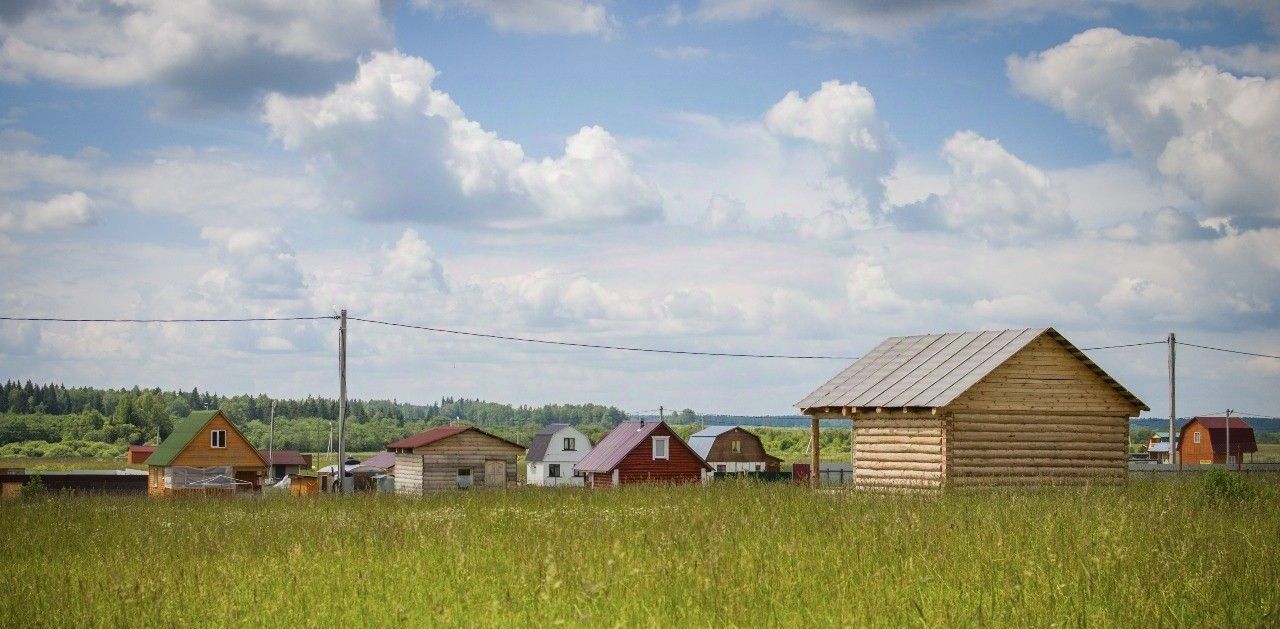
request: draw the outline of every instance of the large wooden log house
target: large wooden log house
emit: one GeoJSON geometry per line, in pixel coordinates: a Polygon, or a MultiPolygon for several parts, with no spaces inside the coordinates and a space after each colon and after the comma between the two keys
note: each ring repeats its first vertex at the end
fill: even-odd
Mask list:
{"type": "MultiPolygon", "coordinates": [[[[1149,408],[1052,328],[891,337],[796,404],[810,418],[815,445],[821,418],[852,419],[855,486],[862,488],[939,488],[943,486],[1121,483],[1127,479],[1128,419],[1149,408]]],[[[811,453],[815,465],[820,456],[816,445],[811,453]]]]}

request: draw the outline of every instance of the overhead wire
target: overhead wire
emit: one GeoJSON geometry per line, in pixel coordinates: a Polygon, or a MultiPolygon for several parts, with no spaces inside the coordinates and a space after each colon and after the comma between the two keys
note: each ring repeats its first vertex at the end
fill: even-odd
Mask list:
{"type": "Polygon", "coordinates": [[[136,319],[118,318],[65,318],[43,317],[22,317],[0,316],[0,320],[7,321],[32,322],[72,322],[95,323],[223,323],[246,322],[278,321],[333,320],[339,318],[333,314],[323,316],[265,317],[225,318],[140,318],[136,319]]]}
{"type": "Polygon", "coordinates": [[[1187,343],[1179,341],[1174,341],[1179,345],[1202,349],[1249,356],[1277,359],[1280,359],[1280,355],[1275,355],[1259,353],[1209,346],[1187,343]]]}

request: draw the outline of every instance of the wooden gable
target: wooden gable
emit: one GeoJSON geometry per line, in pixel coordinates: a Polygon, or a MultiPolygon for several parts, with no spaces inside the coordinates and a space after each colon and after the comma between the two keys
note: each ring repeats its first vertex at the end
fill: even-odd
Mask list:
{"type": "Polygon", "coordinates": [[[947,408],[962,411],[1026,412],[1095,414],[1133,417],[1139,415],[1140,407],[1118,390],[1050,334],[1042,334],[1014,354],[955,399],[947,408]]]}
{"type": "Polygon", "coordinates": [[[267,468],[267,464],[260,454],[234,425],[220,412],[212,417],[188,442],[169,465],[173,466],[202,467],[222,466],[267,468]],[[211,433],[216,430],[226,430],[225,448],[213,448],[211,444],[211,433]]]}
{"type": "Polygon", "coordinates": [[[523,455],[526,449],[521,445],[476,429],[469,429],[458,433],[442,438],[412,449],[412,454],[446,453],[450,452],[481,453],[488,454],[498,458],[523,455]]]}

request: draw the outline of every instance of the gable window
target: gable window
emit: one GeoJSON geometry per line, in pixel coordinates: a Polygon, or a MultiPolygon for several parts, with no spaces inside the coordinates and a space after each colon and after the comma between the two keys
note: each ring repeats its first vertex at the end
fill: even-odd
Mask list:
{"type": "Polygon", "coordinates": [[[1193,443],[1198,444],[1202,443],[1201,442],[1201,432],[1197,431],[1193,433],[1193,443]]]}
{"type": "Polygon", "coordinates": [[[210,434],[210,444],[211,448],[226,448],[226,430],[213,430],[210,434]]]}
{"type": "Polygon", "coordinates": [[[560,464],[550,464],[548,468],[548,477],[553,478],[561,478],[561,468],[560,464]]]}
{"type": "Polygon", "coordinates": [[[457,486],[460,488],[466,488],[471,486],[472,482],[471,468],[459,468],[457,471],[457,486]]]}
{"type": "Polygon", "coordinates": [[[731,442],[731,448],[734,453],[741,453],[742,449],[742,445],[740,440],[735,440],[731,442]]]}
{"type": "Polygon", "coordinates": [[[576,451],[576,438],[572,437],[564,437],[563,440],[563,451],[576,451]]]}
{"type": "Polygon", "coordinates": [[[652,438],[652,458],[656,460],[661,459],[669,459],[669,436],[656,436],[652,438]]]}

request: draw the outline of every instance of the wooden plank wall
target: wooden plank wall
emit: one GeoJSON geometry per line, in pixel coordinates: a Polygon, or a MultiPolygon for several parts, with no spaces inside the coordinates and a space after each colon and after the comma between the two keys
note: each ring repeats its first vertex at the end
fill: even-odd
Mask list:
{"type": "Polygon", "coordinates": [[[240,469],[259,469],[265,472],[266,466],[257,451],[222,415],[217,415],[197,434],[171,462],[171,466],[205,467],[230,466],[240,469]],[[210,433],[214,430],[226,430],[226,448],[211,448],[210,433]]]}
{"type": "Polygon", "coordinates": [[[395,475],[397,493],[421,495],[426,492],[457,489],[457,473],[459,468],[471,468],[472,488],[485,488],[485,460],[500,460],[505,462],[505,475],[502,486],[517,482],[516,460],[523,451],[503,441],[469,430],[416,449],[411,453],[398,453],[396,457],[395,475]]]}
{"type": "Polygon", "coordinates": [[[1031,485],[1046,484],[1123,483],[1127,477],[1128,418],[1139,414],[1139,409],[1050,336],[1043,336],[1010,358],[948,406],[947,474],[950,485],[1031,485]]]}
{"type": "Polygon", "coordinates": [[[941,487],[944,476],[944,424],[942,418],[926,413],[893,412],[859,415],[854,420],[854,483],[856,488],[891,490],[931,489],[941,487]]]}

